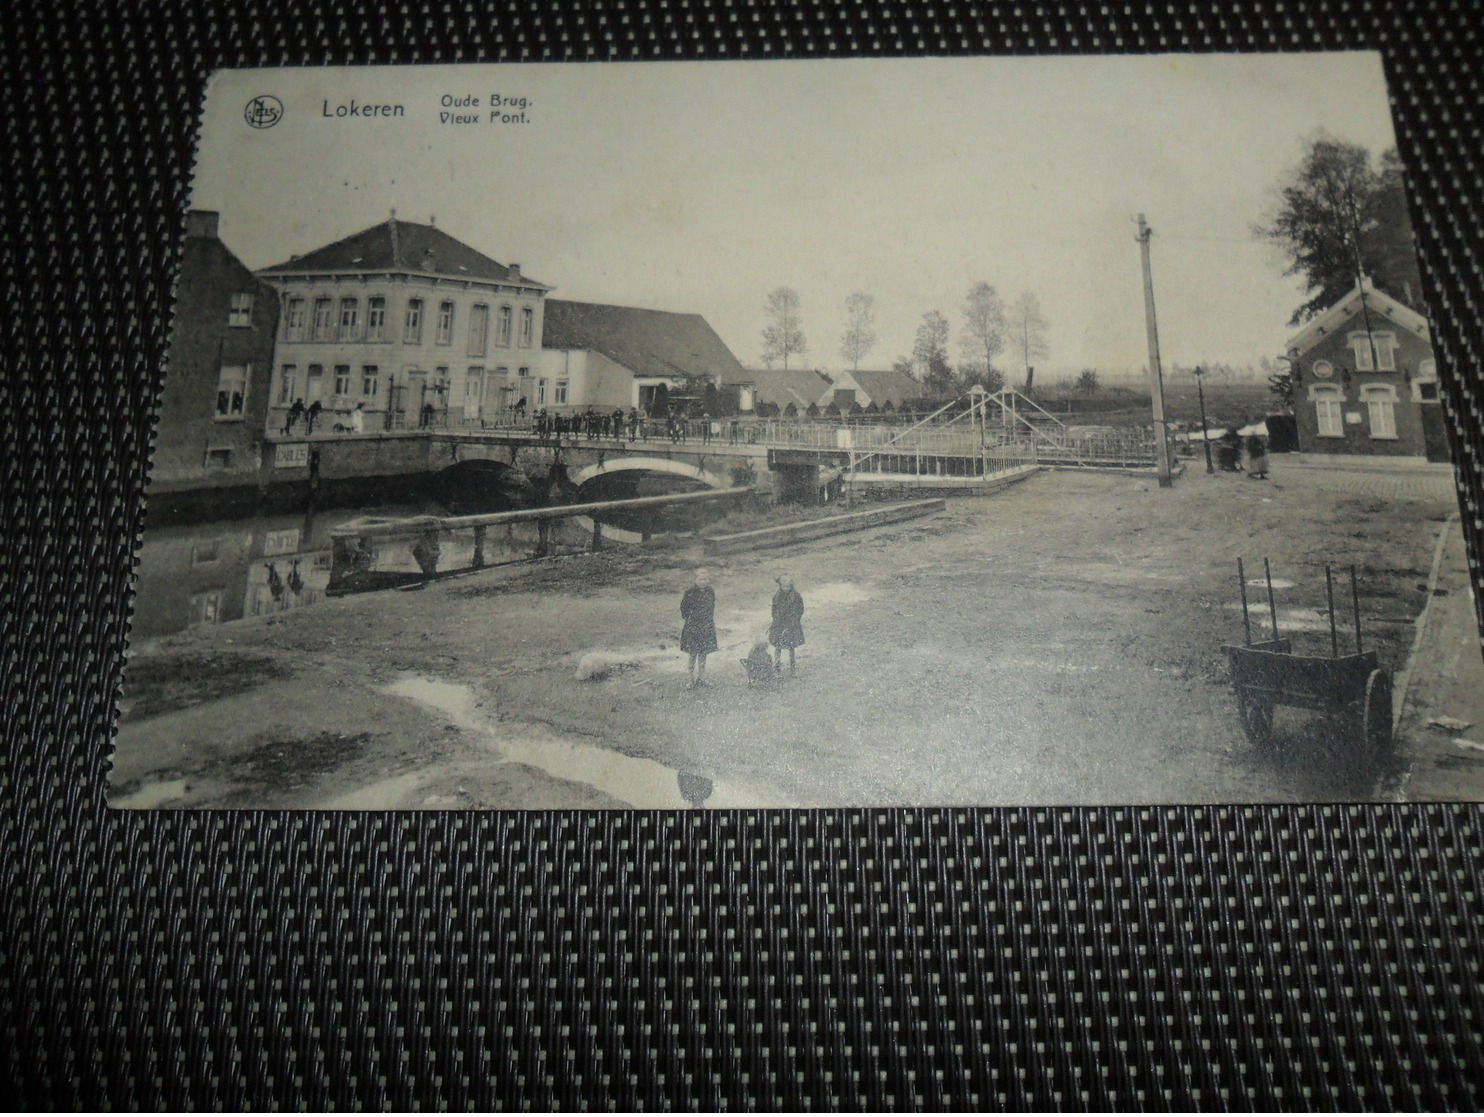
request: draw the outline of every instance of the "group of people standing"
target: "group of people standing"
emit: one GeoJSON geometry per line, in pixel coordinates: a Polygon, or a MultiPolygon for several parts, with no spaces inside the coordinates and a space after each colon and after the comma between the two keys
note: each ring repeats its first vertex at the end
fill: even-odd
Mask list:
{"type": "Polygon", "coordinates": [[[287,436],[293,433],[294,428],[301,418],[305,420],[307,425],[306,434],[312,434],[316,423],[319,419],[323,409],[320,401],[316,399],[306,408],[302,399],[295,399],[288,411],[282,433],[287,436]]]}
{"type": "Polygon", "coordinates": [[[1235,428],[1229,428],[1217,441],[1216,457],[1218,466],[1222,471],[1243,473],[1243,459],[1245,450],[1247,476],[1252,479],[1266,480],[1268,471],[1268,449],[1266,440],[1259,434],[1253,433],[1244,440],[1235,428]]]}
{"type": "MultiPolygon", "coordinates": [[[[707,569],[697,569],[691,586],[682,595],[680,610],[683,623],[680,643],[681,651],[688,655],[688,689],[706,685],[704,678],[707,655],[719,649],[714,618],[716,598],[707,569]]],[[[771,607],[771,623],[766,639],[756,642],[748,659],[755,661],[760,655],[766,663],[769,645],[774,649],[772,669],[781,675],[784,652],[788,654],[790,676],[796,673],[795,650],[805,643],[802,621],[804,603],[791,578],[779,577],[771,607]]]]}

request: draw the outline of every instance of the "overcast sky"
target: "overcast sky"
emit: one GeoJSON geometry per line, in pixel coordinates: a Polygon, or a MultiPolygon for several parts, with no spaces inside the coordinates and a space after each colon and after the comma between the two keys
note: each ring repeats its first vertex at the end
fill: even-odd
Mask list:
{"type": "Polygon", "coordinates": [[[555,287],[556,297],[702,313],[744,364],[759,364],[764,297],[780,284],[801,292],[809,365],[837,369],[846,296],[859,289],[876,297],[878,344],[862,367],[885,367],[909,350],[924,311],[939,310],[951,321],[956,360],[961,309],[970,284],[985,279],[1007,297],[1034,290],[1051,325],[1049,368],[1141,366],[1147,358],[1135,216],[1143,211],[1156,234],[1151,244],[1162,353],[1166,364],[1216,360],[1244,364],[1280,352],[1301,291],[1271,247],[1254,242],[1249,227],[1272,207],[1273,187],[1319,131],[1379,151],[1395,144],[1379,57],[1368,53],[1266,55],[510,65],[236,71],[218,74],[210,86],[193,193],[195,207],[220,210],[222,239],[252,268],[264,267],[387,218],[427,222],[555,287]],[[279,98],[286,110],[273,128],[249,128],[243,107],[260,93],[279,98]],[[491,95],[528,98],[527,123],[488,123],[491,95]],[[403,117],[325,117],[350,102],[404,106],[403,117]],[[477,114],[477,125],[439,124],[441,111],[477,114]],[[443,95],[479,98],[479,108],[445,108],[443,95]]]}

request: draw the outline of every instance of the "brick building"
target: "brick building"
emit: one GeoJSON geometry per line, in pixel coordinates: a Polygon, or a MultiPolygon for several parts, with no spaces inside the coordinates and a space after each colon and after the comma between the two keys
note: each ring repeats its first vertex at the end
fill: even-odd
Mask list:
{"type": "Polygon", "coordinates": [[[1309,322],[1288,341],[1287,351],[1294,380],[1293,402],[1300,452],[1421,456],[1437,461],[1449,460],[1429,327],[1424,317],[1384,293],[1359,284],[1344,299],[1309,322]]]}
{"type": "Polygon", "coordinates": [[[198,210],[188,214],[179,285],[151,468],[152,486],[157,490],[225,487],[253,482],[260,465],[263,415],[267,412],[278,314],[277,293],[259,279],[218,239],[218,213],[198,210]]]}
{"type": "Polygon", "coordinates": [[[325,430],[356,424],[367,432],[415,428],[429,421],[437,425],[478,425],[508,412],[540,361],[547,285],[522,274],[519,264],[501,264],[433,226],[397,220],[391,219],[257,273],[280,290],[281,323],[267,431],[278,434],[295,399],[322,405],[325,430]]]}

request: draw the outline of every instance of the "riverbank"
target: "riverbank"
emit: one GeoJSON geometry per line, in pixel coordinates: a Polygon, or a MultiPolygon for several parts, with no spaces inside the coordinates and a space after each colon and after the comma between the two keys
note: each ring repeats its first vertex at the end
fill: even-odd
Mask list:
{"type": "Polygon", "coordinates": [[[1272,483],[1192,472],[1169,490],[1119,476],[1042,473],[987,500],[957,500],[931,519],[709,562],[717,588],[721,651],[711,658],[708,687],[689,692],[678,644],[678,599],[702,550],[693,537],[478,572],[417,590],[349,597],[283,616],[202,628],[156,641],[133,658],[114,776],[115,801],[142,806],[681,807],[680,773],[711,781],[710,807],[752,805],[1125,803],[1363,799],[1382,793],[1396,770],[1357,771],[1323,725],[1302,714],[1279,716],[1276,756],[1261,757],[1242,739],[1219,645],[1241,634],[1234,558],[1272,561],[1284,634],[1327,646],[1322,562],[1358,564],[1368,641],[1395,672],[1407,657],[1439,527],[1454,508],[1436,491],[1381,497],[1362,491],[1330,491],[1276,466],[1272,483]],[[750,690],[739,660],[766,629],[775,577],[793,576],[807,603],[798,676],[772,691],[750,690]],[[147,681],[172,677],[171,665],[212,664],[184,695],[160,696],[147,681]],[[595,681],[577,682],[578,661],[600,651],[620,666],[595,681]]]}

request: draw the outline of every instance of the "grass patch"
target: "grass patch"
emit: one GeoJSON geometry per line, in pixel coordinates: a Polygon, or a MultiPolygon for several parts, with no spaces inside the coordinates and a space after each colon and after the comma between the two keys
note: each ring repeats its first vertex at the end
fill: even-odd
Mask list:
{"type": "Polygon", "coordinates": [[[240,653],[199,653],[137,660],[129,663],[125,672],[123,721],[143,720],[244,692],[265,683],[287,678],[291,671],[270,657],[240,653]]]}

